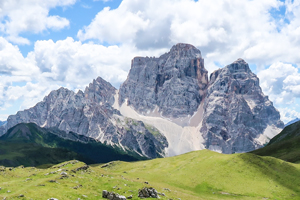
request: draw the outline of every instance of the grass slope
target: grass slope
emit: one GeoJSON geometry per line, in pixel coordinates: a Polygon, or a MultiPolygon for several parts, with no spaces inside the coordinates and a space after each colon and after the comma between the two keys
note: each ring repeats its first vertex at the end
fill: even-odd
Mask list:
{"type": "MultiPolygon", "coordinates": [[[[84,143],[61,138],[48,130],[40,128],[36,124],[30,123],[26,124],[22,123],[17,125],[13,128],[9,129],[7,133],[0,137],[0,164],[7,166],[16,166],[20,165],[29,166],[36,166],[42,164],[56,164],[68,160],[77,159],[89,164],[96,163],[102,163],[114,160],[135,161],[144,158],[142,158],[137,155],[130,155],[118,148],[114,148],[95,141],[95,140],[88,138],[88,143],[84,143]]],[[[87,136],[83,139],[87,140],[87,136]]]]}
{"type": "Polygon", "coordinates": [[[300,121],[295,123],[294,123],[284,128],[281,133],[280,133],[272,139],[271,139],[269,143],[266,147],[254,151],[250,153],[252,153],[263,156],[270,156],[274,157],[290,162],[296,163],[300,163],[300,121]]]}
{"type": "Polygon", "coordinates": [[[0,198],[17,199],[20,194],[26,195],[23,199],[47,199],[51,197],[61,199],[102,199],[101,194],[102,190],[114,191],[125,196],[133,195],[133,199],[137,200],[138,189],[146,186],[155,188],[160,192],[166,193],[165,197],[161,196],[161,199],[175,199],[179,198],[183,200],[222,199],[300,199],[300,165],[290,163],[271,157],[262,157],[252,154],[237,154],[227,155],[221,154],[207,150],[202,150],[174,157],[157,159],[146,161],[131,162],[131,163],[118,161],[111,164],[108,167],[102,168],[103,165],[93,165],[86,171],[78,171],[75,173],[70,171],[84,165],[84,163],[68,164],[64,166],[46,169],[28,168],[15,168],[11,171],[7,168],[0,172],[0,198]],[[57,169],[67,170],[68,176],[67,178],[60,179],[61,176],[57,169]],[[49,182],[49,180],[54,180],[58,182],[49,182]],[[164,187],[170,189],[165,191],[164,187]],[[58,172],[52,174],[49,172],[58,172]],[[143,183],[147,181],[149,184],[143,183]]]}

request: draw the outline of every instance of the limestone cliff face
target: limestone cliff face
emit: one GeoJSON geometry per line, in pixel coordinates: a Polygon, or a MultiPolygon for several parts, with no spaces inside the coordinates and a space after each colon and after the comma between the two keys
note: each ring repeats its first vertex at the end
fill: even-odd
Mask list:
{"type": "Polygon", "coordinates": [[[210,80],[204,105],[204,113],[202,127],[200,131],[205,141],[205,148],[225,153],[244,152],[253,150],[263,146],[264,143],[277,134],[285,126],[280,119],[280,114],[274,107],[271,101],[263,94],[259,84],[259,80],[256,75],[252,73],[247,63],[243,59],[239,59],[233,63],[212,73],[210,77],[210,80]]]}
{"type": "Polygon", "coordinates": [[[118,102],[121,104],[127,99],[128,99],[127,103],[135,109],[139,114],[148,115],[155,112],[160,114],[165,117],[174,118],[185,117],[188,115],[192,115],[197,109],[200,103],[204,97],[206,88],[208,83],[207,71],[204,67],[204,61],[201,56],[201,52],[193,46],[188,44],[177,44],[171,48],[170,52],[163,55],[158,58],[150,57],[135,57],[132,61],[132,65],[127,79],[121,86],[119,92],[120,97],[118,102]]]}
{"type": "Polygon", "coordinates": [[[144,156],[152,158],[164,156],[164,150],[168,145],[166,138],[158,132],[154,136],[150,131],[155,127],[147,126],[142,122],[123,117],[120,112],[112,107],[116,90],[113,86],[99,77],[95,80],[86,88],[84,93],[80,91],[76,93],[65,88],[61,88],[57,90],[53,91],[34,107],[23,111],[19,111],[16,115],[9,116],[5,128],[2,127],[2,134],[12,127],[19,123],[27,123],[32,122],[42,127],[49,128],[56,128],[67,132],[71,132],[97,139],[110,145],[116,145],[130,151],[134,151],[144,156]]]}

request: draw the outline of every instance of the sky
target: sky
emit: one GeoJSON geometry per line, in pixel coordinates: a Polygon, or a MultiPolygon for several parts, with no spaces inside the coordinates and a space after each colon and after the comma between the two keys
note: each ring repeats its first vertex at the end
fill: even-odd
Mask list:
{"type": "Polygon", "coordinates": [[[285,123],[300,116],[300,1],[288,0],[197,0],[56,0],[0,0],[0,120],[6,120],[8,116],[22,110],[32,107],[51,91],[61,87],[65,87],[75,91],[84,90],[87,85],[99,76],[108,81],[117,88],[126,78],[131,66],[131,59],[136,56],[158,56],[168,51],[174,45],[178,43],[190,43],[200,50],[205,62],[205,67],[210,73],[231,63],[242,57],[249,65],[252,71],[259,77],[261,88],[281,114],[281,118],[285,123]]]}

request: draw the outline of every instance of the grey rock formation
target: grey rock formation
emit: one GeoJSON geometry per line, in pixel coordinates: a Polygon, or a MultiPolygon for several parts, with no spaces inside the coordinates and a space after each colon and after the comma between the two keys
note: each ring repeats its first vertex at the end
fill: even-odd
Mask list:
{"type": "Polygon", "coordinates": [[[180,43],[172,47],[169,53],[164,54],[158,58],[152,57],[135,57],[132,61],[132,65],[127,79],[121,86],[119,92],[119,104],[124,103],[125,99],[128,99],[128,105],[131,105],[137,111],[142,114],[147,115],[158,107],[157,111],[166,117],[176,118],[191,115],[196,111],[200,103],[204,97],[206,88],[208,83],[207,71],[204,67],[204,61],[201,56],[201,52],[192,45],[180,43]]]}
{"type": "Polygon", "coordinates": [[[259,84],[259,80],[256,75],[252,73],[247,63],[241,59],[238,60],[227,66],[212,73],[210,77],[210,80],[204,105],[204,113],[202,127],[200,131],[205,141],[205,148],[225,153],[244,152],[250,151],[263,146],[259,138],[264,132],[267,138],[271,133],[265,133],[267,131],[271,131],[275,129],[281,129],[285,126],[281,120],[280,122],[280,114],[274,107],[271,101],[263,94],[259,84]]]}
{"type": "MultiPolygon", "coordinates": [[[[160,157],[164,156],[164,150],[168,145],[166,138],[156,130],[152,134],[151,130],[156,128],[146,125],[142,122],[123,117],[118,111],[112,107],[116,90],[113,86],[99,77],[95,80],[86,88],[84,94],[81,90],[76,93],[65,88],[61,88],[57,90],[53,91],[34,107],[23,111],[19,111],[16,115],[9,116],[6,125],[1,127],[3,134],[10,128],[19,123],[27,123],[32,122],[42,127],[61,130],[69,133],[71,132],[90,137],[98,140],[109,145],[116,145],[121,147],[125,150],[134,151],[144,156],[152,158],[160,157]]],[[[71,138],[64,135],[61,137],[71,138]]]]}
{"type": "Polygon", "coordinates": [[[109,199],[110,200],[126,200],[126,197],[113,192],[108,192],[107,190],[103,190],[102,193],[102,197],[105,198],[109,199]]]}
{"type": "Polygon", "coordinates": [[[151,188],[153,187],[147,188],[149,187],[145,187],[141,189],[139,189],[138,193],[138,197],[143,198],[159,198],[158,193],[156,190],[157,189],[151,188]]]}

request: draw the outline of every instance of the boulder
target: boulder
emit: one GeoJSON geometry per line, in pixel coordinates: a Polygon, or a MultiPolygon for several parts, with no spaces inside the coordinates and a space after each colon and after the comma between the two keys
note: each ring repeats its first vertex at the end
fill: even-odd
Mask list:
{"type": "Polygon", "coordinates": [[[156,190],[157,189],[151,188],[153,187],[147,188],[149,187],[145,187],[139,190],[139,192],[138,197],[143,198],[151,198],[149,197],[154,198],[158,198],[158,194],[156,190]]]}

